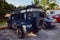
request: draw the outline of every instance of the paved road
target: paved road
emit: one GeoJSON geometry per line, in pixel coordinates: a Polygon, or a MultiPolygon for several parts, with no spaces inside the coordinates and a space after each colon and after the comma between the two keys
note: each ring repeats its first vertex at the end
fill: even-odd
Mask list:
{"type": "Polygon", "coordinates": [[[38,34],[37,35],[39,36],[35,37],[26,37],[23,39],[19,39],[17,36],[17,34],[14,34],[16,33],[11,30],[5,29],[7,30],[1,30],[0,33],[0,40],[60,40],[60,23],[56,23],[57,26],[55,27],[57,28],[45,30],[40,30],[38,34]]]}

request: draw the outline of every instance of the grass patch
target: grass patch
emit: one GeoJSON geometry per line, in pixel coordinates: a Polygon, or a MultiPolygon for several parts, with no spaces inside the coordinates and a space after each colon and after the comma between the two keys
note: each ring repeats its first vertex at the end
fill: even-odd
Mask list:
{"type": "Polygon", "coordinates": [[[0,21],[0,26],[3,26],[7,24],[7,22],[5,21],[0,21]]]}

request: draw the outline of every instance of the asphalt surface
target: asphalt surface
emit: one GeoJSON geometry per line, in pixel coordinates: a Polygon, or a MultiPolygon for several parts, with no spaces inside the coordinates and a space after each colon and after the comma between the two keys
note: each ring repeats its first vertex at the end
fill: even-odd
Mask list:
{"type": "Polygon", "coordinates": [[[4,30],[1,30],[0,33],[0,40],[60,40],[60,23],[56,23],[56,28],[52,29],[41,30],[36,34],[39,36],[33,37],[26,37],[23,39],[19,39],[17,35],[14,31],[8,29],[4,30]]]}

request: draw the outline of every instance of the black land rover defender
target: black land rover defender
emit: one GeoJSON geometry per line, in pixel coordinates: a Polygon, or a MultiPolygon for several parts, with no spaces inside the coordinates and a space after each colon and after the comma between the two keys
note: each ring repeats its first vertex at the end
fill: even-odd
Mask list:
{"type": "Polygon", "coordinates": [[[42,12],[42,11],[43,10],[38,7],[34,5],[30,5],[26,7],[19,10],[16,10],[11,13],[11,15],[8,20],[8,25],[9,29],[18,29],[18,36],[21,38],[23,38],[26,33],[30,33],[31,32],[36,33],[41,29],[43,28],[43,20],[44,16],[42,12]]]}

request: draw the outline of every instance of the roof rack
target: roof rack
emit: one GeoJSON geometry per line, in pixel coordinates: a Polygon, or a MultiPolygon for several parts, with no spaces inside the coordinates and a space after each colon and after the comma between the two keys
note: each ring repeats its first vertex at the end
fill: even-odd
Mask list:
{"type": "Polygon", "coordinates": [[[43,10],[39,7],[35,5],[29,5],[23,8],[18,8],[12,11],[15,11],[15,13],[21,13],[28,12],[37,11],[41,11],[43,10]]]}
{"type": "Polygon", "coordinates": [[[39,7],[35,5],[29,5],[20,10],[21,13],[28,12],[37,11],[41,11],[43,10],[39,7]]]}

